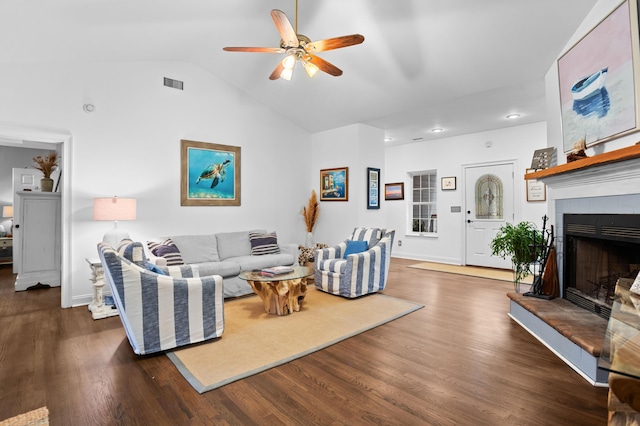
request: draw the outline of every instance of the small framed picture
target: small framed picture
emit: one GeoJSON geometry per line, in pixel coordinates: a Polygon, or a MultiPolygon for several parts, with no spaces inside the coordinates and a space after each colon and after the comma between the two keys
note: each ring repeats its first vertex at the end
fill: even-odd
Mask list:
{"type": "MultiPolygon", "coordinates": [[[[527,192],[526,198],[528,202],[546,201],[546,184],[542,182],[535,180],[526,180],[527,192]]],[[[527,169],[525,173],[530,173],[536,171],[533,169],[527,169]]]]}
{"type": "Polygon", "coordinates": [[[368,167],[367,170],[367,209],[380,209],[379,196],[379,189],[380,169],[376,168],[372,168],[368,167]]]}
{"type": "Polygon", "coordinates": [[[445,177],[441,178],[441,189],[444,190],[456,190],[456,177],[445,177]]]}
{"type": "Polygon", "coordinates": [[[400,182],[401,183],[389,183],[385,184],[385,200],[404,200],[404,183],[400,182]]]}
{"type": "Polygon", "coordinates": [[[340,167],[342,168],[324,169],[320,170],[320,201],[348,201],[348,167],[340,167]]]}

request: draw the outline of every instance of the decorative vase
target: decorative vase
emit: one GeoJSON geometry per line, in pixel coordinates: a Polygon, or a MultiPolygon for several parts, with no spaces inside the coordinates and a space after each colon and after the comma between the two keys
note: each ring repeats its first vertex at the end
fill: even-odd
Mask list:
{"type": "Polygon", "coordinates": [[[314,242],[313,233],[311,232],[307,232],[306,238],[305,241],[305,247],[312,247],[314,246],[314,242]]]}
{"type": "Polygon", "coordinates": [[[53,179],[49,178],[43,178],[40,180],[41,190],[43,192],[52,192],[53,188],[53,179]]]}

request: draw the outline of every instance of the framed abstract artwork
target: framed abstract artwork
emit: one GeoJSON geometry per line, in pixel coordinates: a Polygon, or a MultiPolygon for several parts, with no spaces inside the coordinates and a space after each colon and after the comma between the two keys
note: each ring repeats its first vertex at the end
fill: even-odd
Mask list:
{"type": "Polygon", "coordinates": [[[588,147],[640,130],[640,91],[635,76],[639,72],[638,41],[638,0],[625,0],[594,28],[557,60],[558,69],[563,147],[565,153],[571,151],[576,143],[584,140],[588,147]]]}
{"type": "Polygon", "coordinates": [[[404,183],[400,182],[401,183],[389,183],[385,184],[385,200],[404,200],[404,183]]]}
{"type": "Polygon", "coordinates": [[[241,151],[240,147],[185,140],[181,140],[181,206],[239,206],[241,201],[240,169],[241,151]]]}
{"type": "Polygon", "coordinates": [[[379,197],[380,177],[380,169],[376,168],[367,168],[367,209],[380,209],[379,197]]]}
{"type": "Polygon", "coordinates": [[[348,201],[348,167],[341,167],[343,168],[324,169],[320,170],[320,201],[348,201]]]}

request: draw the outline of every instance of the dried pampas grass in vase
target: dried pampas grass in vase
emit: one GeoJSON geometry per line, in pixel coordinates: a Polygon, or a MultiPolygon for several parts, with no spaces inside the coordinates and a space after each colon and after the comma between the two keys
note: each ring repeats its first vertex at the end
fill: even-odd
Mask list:
{"type": "Polygon", "coordinates": [[[313,229],[317,221],[319,214],[319,205],[317,200],[317,196],[315,190],[312,190],[311,195],[308,201],[308,205],[303,208],[302,213],[305,223],[307,230],[307,234],[305,244],[306,247],[313,247],[313,229]]]}

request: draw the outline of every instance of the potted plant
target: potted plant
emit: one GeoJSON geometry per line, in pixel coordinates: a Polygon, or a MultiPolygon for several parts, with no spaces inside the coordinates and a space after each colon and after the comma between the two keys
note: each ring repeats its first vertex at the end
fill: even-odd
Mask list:
{"type": "Polygon", "coordinates": [[[514,273],[514,287],[516,292],[520,292],[520,282],[530,274],[530,264],[536,260],[541,253],[544,245],[544,241],[542,232],[536,229],[535,225],[530,222],[520,222],[515,225],[507,223],[501,227],[491,242],[490,247],[493,255],[498,256],[504,259],[508,257],[511,259],[514,273]]]}
{"type": "Polygon", "coordinates": [[[41,180],[41,192],[52,192],[53,186],[53,180],[51,179],[51,175],[53,171],[58,165],[58,153],[55,151],[51,151],[47,156],[43,157],[39,155],[33,158],[33,160],[36,164],[34,168],[41,171],[44,176],[41,180]]]}

